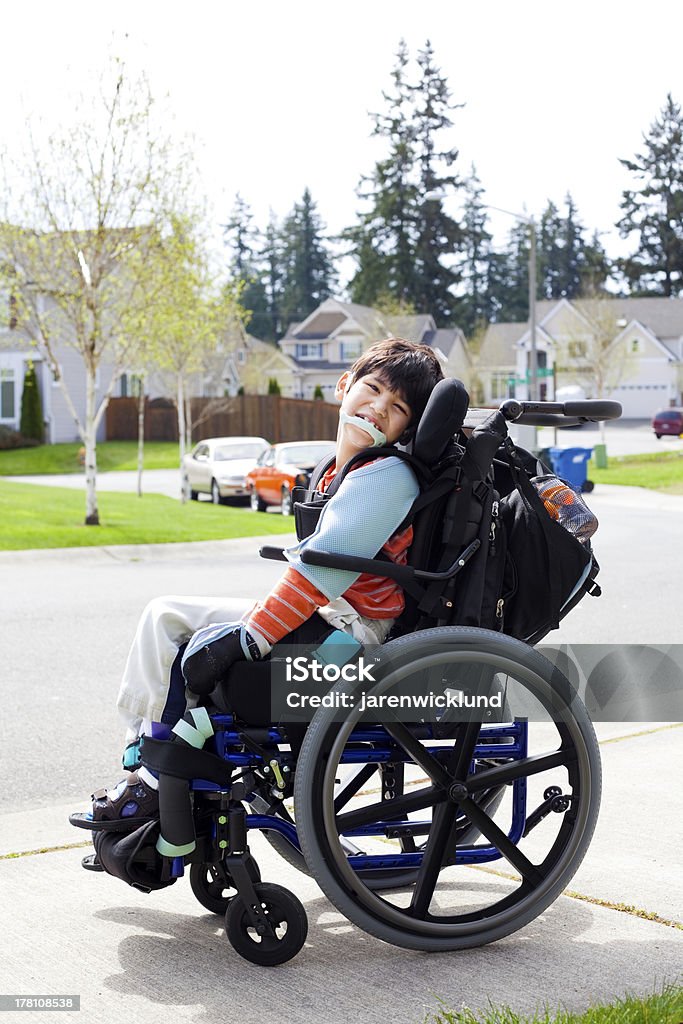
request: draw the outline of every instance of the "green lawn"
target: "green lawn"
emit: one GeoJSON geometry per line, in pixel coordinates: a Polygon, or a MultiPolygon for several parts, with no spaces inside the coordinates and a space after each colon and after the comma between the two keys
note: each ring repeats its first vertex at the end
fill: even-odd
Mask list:
{"type": "Polygon", "coordinates": [[[85,493],[79,490],[0,481],[0,550],[11,550],[132,544],[148,544],[213,540],[294,532],[294,519],[277,514],[255,513],[248,509],[213,505],[208,502],[189,502],[184,505],[174,499],[154,494],[138,497],[133,494],[105,492],[98,495],[101,526],[85,526],[85,493]]]}
{"type": "Polygon", "coordinates": [[[596,1005],[582,1013],[573,1013],[563,1010],[547,1011],[529,1016],[517,1014],[507,1007],[494,1008],[476,1015],[467,1009],[452,1011],[446,1007],[425,1019],[425,1024],[683,1024],[683,988],[673,985],[665,988],[660,992],[644,998],[628,997],[609,1004],[596,1005]]]}
{"type": "MultiPolygon", "coordinates": [[[[83,472],[77,456],[82,443],[75,442],[22,449],[0,450],[0,476],[76,473],[83,472]]],[[[137,442],[112,441],[97,444],[98,471],[137,470],[137,442]]],[[[179,448],[176,443],[162,442],[146,442],[144,450],[144,469],[172,469],[179,466],[179,448]]]]}
{"type": "Polygon", "coordinates": [[[643,487],[674,494],[683,494],[683,452],[663,452],[615,457],[608,456],[608,469],[597,469],[593,460],[588,462],[588,478],[596,483],[643,487]]]}

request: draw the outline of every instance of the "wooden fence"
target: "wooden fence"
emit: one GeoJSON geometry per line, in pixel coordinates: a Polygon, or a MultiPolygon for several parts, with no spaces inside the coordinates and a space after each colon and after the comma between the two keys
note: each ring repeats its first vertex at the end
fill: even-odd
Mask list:
{"type": "MultiPolygon", "coordinates": [[[[230,398],[196,398],[191,401],[193,427],[192,432],[193,443],[205,437],[243,435],[264,437],[273,443],[303,440],[336,439],[338,419],[338,406],[319,400],[312,401],[286,398],[275,395],[243,395],[230,398]]],[[[145,401],[145,441],[178,441],[176,406],[168,399],[151,400],[145,401]]],[[[112,398],[106,412],[106,440],[136,440],[138,432],[138,403],[136,398],[112,398]]]]}

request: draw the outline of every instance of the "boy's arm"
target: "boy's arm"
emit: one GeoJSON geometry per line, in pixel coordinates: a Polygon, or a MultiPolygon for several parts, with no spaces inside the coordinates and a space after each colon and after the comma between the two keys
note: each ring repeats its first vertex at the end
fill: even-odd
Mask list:
{"type": "Polygon", "coordinates": [[[419,491],[413,471],[404,463],[392,457],[359,468],[350,473],[326,506],[314,533],[296,546],[284,551],[291,565],[264,601],[259,602],[247,619],[247,627],[257,630],[272,644],[308,619],[319,607],[340,596],[359,578],[359,573],[304,564],[301,560],[303,550],[319,550],[372,558],[396,531],[407,515],[419,491]]]}

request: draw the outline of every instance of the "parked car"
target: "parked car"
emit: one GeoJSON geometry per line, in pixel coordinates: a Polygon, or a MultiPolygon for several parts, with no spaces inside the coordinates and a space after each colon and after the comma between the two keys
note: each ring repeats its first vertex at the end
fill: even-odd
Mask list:
{"type": "Polygon", "coordinates": [[[683,408],[669,408],[656,413],[652,420],[652,428],[655,434],[656,438],[660,438],[664,435],[671,435],[678,436],[683,434],[683,408]]]}
{"type": "Polygon", "coordinates": [[[191,452],[182,458],[182,485],[185,495],[192,500],[197,500],[200,493],[210,494],[213,504],[223,504],[227,499],[248,498],[245,476],[255,465],[259,457],[270,444],[265,438],[249,436],[229,436],[204,439],[197,444],[191,452]]]}
{"type": "Polygon", "coordinates": [[[294,487],[308,486],[312,470],[325,456],[333,454],[335,449],[335,441],[322,440],[314,441],[281,443],[269,447],[259,458],[257,464],[246,476],[251,508],[255,511],[265,511],[270,505],[280,505],[282,514],[289,516],[292,512],[292,501],[291,494],[294,487]]]}

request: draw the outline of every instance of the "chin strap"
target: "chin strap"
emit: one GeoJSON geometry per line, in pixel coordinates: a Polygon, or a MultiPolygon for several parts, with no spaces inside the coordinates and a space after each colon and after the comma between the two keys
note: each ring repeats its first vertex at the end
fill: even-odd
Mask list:
{"type": "Polygon", "coordinates": [[[343,425],[350,424],[358,427],[368,434],[372,441],[371,447],[377,447],[386,445],[387,441],[386,435],[368,421],[358,416],[352,416],[343,411],[340,411],[340,421],[343,425]]]}

